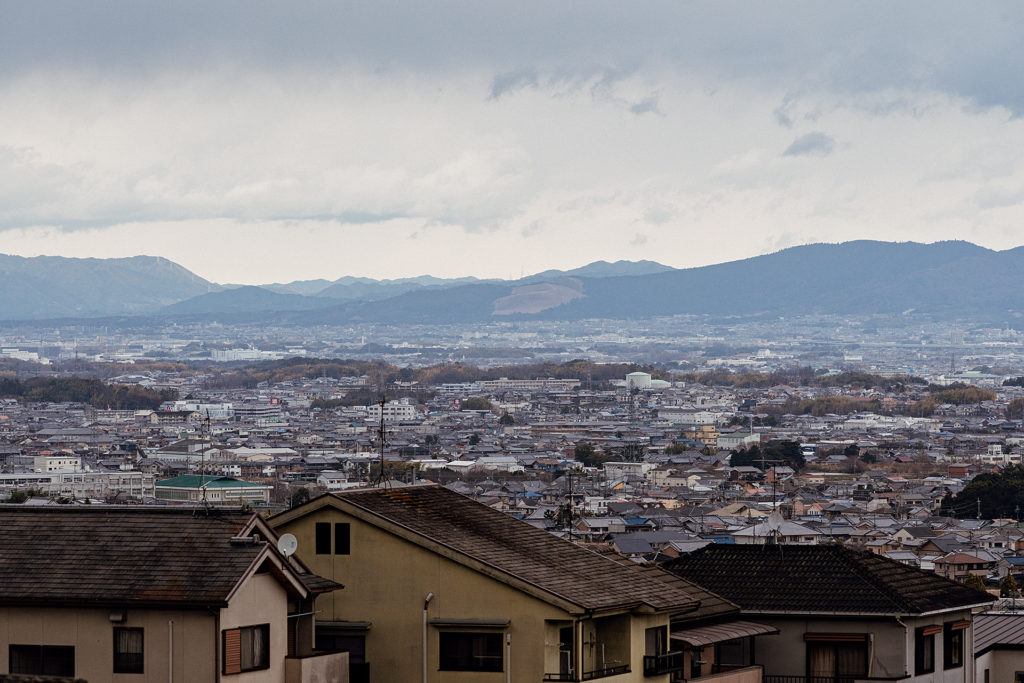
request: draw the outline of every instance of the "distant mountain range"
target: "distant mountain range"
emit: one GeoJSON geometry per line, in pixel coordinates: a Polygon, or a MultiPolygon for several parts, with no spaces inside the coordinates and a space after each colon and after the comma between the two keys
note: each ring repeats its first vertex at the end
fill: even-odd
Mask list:
{"type": "Polygon", "coordinates": [[[1020,318],[1024,312],[1024,247],[998,252],[957,240],[931,244],[858,241],[839,244],[803,245],[767,255],[698,268],[675,269],[650,261],[597,262],[569,271],[547,271],[517,280],[442,279],[429,276],[392,280],[347,277],[260,286],[231,287],[208,282],[164,258],[138,257],[127,259],[85,259],[0,257],[0,320],[139,315],[175,318],[261,321],[310,325],[360,322],[405,323],[463,323],[523,319],[572,320],[586,318],[632,319],[683,314],[708,314],[724,316],[788,316],[815,313],[900,315],[911,311],[939,318],[1008,320],[1020,318]]]}
{"type": "Polygon", "coordinates": [[[84,318],[105,316],[146,314],[179,301],[221,289],[219,285],[209,282],[167,259],[147,256],[111,259],[85,259],[44,256],[28,258],[0,254],[0,319],[10,320],[23,319],[84,318]]]}

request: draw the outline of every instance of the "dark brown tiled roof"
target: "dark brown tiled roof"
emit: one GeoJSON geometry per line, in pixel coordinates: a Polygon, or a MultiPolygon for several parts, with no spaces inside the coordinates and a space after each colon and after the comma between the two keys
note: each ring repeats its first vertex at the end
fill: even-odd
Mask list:
{"type": "Polygon", "coordinates": [[[647,606],[659,611],[679,611],[698,607],[698,600],[678,583],[657,578],[657,572],[632,565],[624,565],[610,558],[578,546],[440,486],[428,485],[388,489],[352,490],[331,495],[372,515],[391,522],[510,576],[584,609],[597,611],[647,606]]]}
{"type": "Polygon", "coordinates": [[[981,604],[995,599],[991,596],[938,576],[868,552],[859,552],[840,545],[716,545],[706,547],[665,563],[664,567],[738,604],[745,613],[765,612],[804,613],[854,613],[911,615],[981,604]]]}
{"type": "Polygon", "coordinates": [[[266,543],[232,544],[230,538],[241,532],[253,515],[236,511],[209,511],[173,508],[57,506],[47,507],[0,506],[0,604],[95,605],[224,605],[229,594],[264,549],[266,543]]]}

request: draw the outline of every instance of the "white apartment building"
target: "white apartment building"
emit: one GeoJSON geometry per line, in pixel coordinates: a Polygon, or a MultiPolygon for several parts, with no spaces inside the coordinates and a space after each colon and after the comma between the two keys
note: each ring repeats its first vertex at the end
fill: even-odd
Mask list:
{"type": "Polygon", "coordinates": [[[552,378],[542,379],[523,380],[504,378],[496,380],[488,380],[476,382],[482,392],[490,392],[508,391],[517,392],[538,392],[569,391],[580,386],[580,379],[556,379],[552,378]]]}
{"type": "Polygon", "coordinates": [[[383,407],[379,404],[374,404],[367,407],[367,420],[371,422],[379,422],[383,413],[384,422],[394,422],[414,420],[416,417],[416,411],[415,406],[409,403],[407,399],[388,401],[383,407]]]}
{"type": "Polygon", "coordinates": [[[140,472],[121,471],[119,472],[78,472],[22,473],[0,474],[0,491],[8,492],[13,490],[40,489],[48,496],[62,496],[75,499],[94,498],[104,499],[122,492],[135,498],[155,497],[154,475],[140,472]]]}
{"type": "Polygon", "coordinates": [[[81,457],[70,455],[49,455],[37,456],[33,458],[33,472],[38,473],[63,472],[74,472],[82,469],[81,457]]]}

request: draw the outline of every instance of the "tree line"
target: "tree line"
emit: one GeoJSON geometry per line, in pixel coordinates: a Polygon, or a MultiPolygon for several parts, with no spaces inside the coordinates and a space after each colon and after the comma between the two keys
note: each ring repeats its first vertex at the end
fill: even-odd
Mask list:
{"type": "Polygon", "coordinates": [[[122,410],[156,409],[165,401],[174,400],[179,396],[175,390],[165,390],[157,391],[136,385],[108,384],[99,379],[85,378],[47,378],[41,377],[24,380],[3,376],[0,380],[0,398],[14,398],[23,403],[32,402],[50,402],[55,403],[72,402],[85,404],[100,409],[108,408],[122,410]]]}

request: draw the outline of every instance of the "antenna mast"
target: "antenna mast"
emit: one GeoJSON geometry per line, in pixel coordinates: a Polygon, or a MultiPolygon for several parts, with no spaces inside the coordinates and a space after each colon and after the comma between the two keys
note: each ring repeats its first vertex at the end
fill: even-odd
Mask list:
{"type": "Polygon", "coordinates": [[[380,409],[380,415],[379,424],[377,432],[379,451],[379,469],[377,477],[373,484],[374,486],[387,488],[389,485],[385,472],[385,461],[386,431],[384,413],[384,409],[386,402],[386,396],[382,394],[378,402],[380,409]]]}

